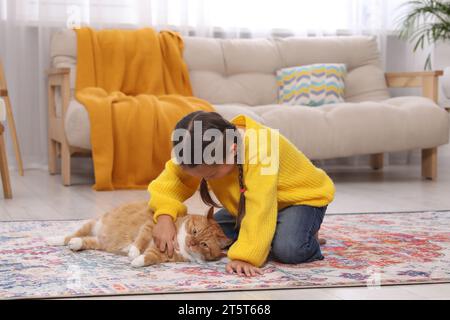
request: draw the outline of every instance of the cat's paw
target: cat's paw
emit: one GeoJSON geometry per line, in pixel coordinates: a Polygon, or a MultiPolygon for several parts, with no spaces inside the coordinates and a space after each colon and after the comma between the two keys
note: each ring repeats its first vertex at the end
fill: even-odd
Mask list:
{"type": "Polygon", "coordinates": [[[49,237],[45,238],[46,243],[51,246],[64,246],[65,244],[65,237],[58,237],[54,236],[56,237],[49,237]]]}
{"type": "Polygon", "coordinates": [[[145,264],[145,259],[144,255],[140,255],[131,262],[131,265],[136,268],[141,267],[143,267],[145,264]]]}
{"type": "Polygon", "coordinates": [[[69,242],[68,244],[69,248],[73,251],[77,251],[81,250],[83,244],[83,240],[80,238],[72,238],[69,242]]]}
{"type": "Polygon", "coordinates": [[[132,245],[131,245],[128,252],[128,258],[129,256],[130,260],[133,260],[140,256],[140,252],[138,248],[136,246],[132,245]]]}

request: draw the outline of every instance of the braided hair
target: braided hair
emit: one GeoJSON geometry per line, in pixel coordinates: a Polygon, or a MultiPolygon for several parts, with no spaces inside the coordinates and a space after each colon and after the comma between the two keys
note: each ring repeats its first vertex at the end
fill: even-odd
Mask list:
{"type": "MultiPolygon", "coordinates": [[[[196,111],[187,115],[178,122],[175,129],[186,129],[192,138],[194,135],[194,122],[199,121],[202,125],[201,138],[202,136],[201,152],[202,156],[205,149],[211,142],[204,140],[203,136],[207,130],[212,129],[218,130],[222,133],[224,137],[228,135],[231,130],[233,133],[233,142],[239,146],[243,143],[236,126],[222,117],[219,113],[213,112],[196,111]]],[[[243,168],[242,161],[239,161],[240,152],[235,152],[234,161],[238,170],[238,179],[240,191],[240,195],[238,207],[238,213],[235,228],[238,229],[245,214],[245,193],[246,189],[244,179],[243,168]]],[[[191,154],[187,155],[183,153],[183,149],[176,155],[178,163],[182,166],[192,168],[205,163],[202,157],[202,163],[196,163],[194,157],[195,152],[192,150],[198,150],[198,146],[193,139],[190,139],[190,146],[191,154]]],[[[200,195],[202,200],[206,205],[219,208],[220,206],[212,198],[209,190],[207,181],[203,178],[200,183],[200,195]]],[[[222,139],[223,147],[223,153],[225,159],[229,150],[226,149],[226,145],[222,139]]],[[[173,141],[174,147],[180,143],[184,143],[184,137],[182,142],[177,142],[173,141]]]]}

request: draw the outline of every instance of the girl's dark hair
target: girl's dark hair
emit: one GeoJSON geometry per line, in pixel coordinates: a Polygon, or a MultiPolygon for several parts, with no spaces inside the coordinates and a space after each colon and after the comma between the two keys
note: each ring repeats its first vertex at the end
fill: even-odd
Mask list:
{"type": "MultiPolygon", "coordinates": [[[[223,138],[229,138],[232,133],[233,143],[237,143],[238,150],[242,143],[242,139],[235,125],[223,118],[220,114],[213,112],[196,111],[187,115],[177,123],[175,130],[180,129],[187,130],[191,138],[189,141],[184,141],[185,137],[180,141],[173,141],[174,148],[180,143],[190,143],[191,154],[187,155],[183,154],[184,148],[181,149],[179,153],[175,155],[178,163],[182,166],[192,168],[205,163],[203,157],[201,163],[195,162],[194,151],[200,147],[202,156],[206,147],[213,143],[222,143],[223,147],[223,155],[225,160],[228,154],[227,145],[226,141],[230,141],[223,139],[220,141],[207,141],[207,139],[202,139],[208,129],[214,129],[221,132],[223,138]],[[201,122],[202,131],[201,134],[201,146],[196,145],[194,140],[194,122],[201,122]]],[[[236,221],[236,229],[238,229],[245,214],[245,188],[242,161],[238,161],[242,153],[237,151],[233,162],[237,165],[238,171],[238,178],[240,190],[240,196],[238,208],[238,215],[236,221]]],[[[202,178],[200,185],[200,193],[202,201],[207,205],[215,207],[220,207],[212,198],[209,192],[207,181],[202,178]]]]}

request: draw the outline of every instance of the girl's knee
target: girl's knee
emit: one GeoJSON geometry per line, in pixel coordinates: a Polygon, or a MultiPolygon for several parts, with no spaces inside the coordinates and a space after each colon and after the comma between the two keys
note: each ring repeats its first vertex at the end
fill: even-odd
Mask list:
{"type": "Polygon", "coordinates": [[[289,242],[274,242],[272,249],[272,256],[278,261],[282,263],[291,264],[296,264],[315,261],[316,260],[323,260],[319,244],[316,245],[314,242],[301,244],[289,242]]]}
{"type": "Polygon", "coordinates": [[[221,209],[214,213],[214,218],[218,223],[225,222],[230,222],[234,221],[234,219],[232,215],[225,209],[221,209]]]}
{"type": "Polygon", "coordinates": [[[214,219],[218,224],[226,236],[233,241],[236,241],[238,236],[238,232],[235,228],[235,219],[227,210],[223,209],[220,210],[214,214],[214,219]]]}

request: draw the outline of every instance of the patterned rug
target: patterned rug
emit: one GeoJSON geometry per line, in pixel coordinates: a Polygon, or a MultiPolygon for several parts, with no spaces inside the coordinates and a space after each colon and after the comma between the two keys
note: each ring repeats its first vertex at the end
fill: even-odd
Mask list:
{"type": "Polygon", "coordinates": [[[367,286],[450,282],[450,211],[434,212],[327,215],[324,222],[322,235],[329,241],[322,249],[326,260],[300,265],[286,265],[270,262],[264,268],[264,275],[256,278],[244,278],[224,273],[226,258],[216,263],[196,264],[192,263],[166,264],[137,269],[131,267],[126,257],[91,251],[75,253],[64,247],[54,247],[46,245],[44,237],[66,234],[76,229],[81,221],[0,222],[0,298],[6,299],[21,298],[89,296],[214,291],[351,286],[367,286]]]}

